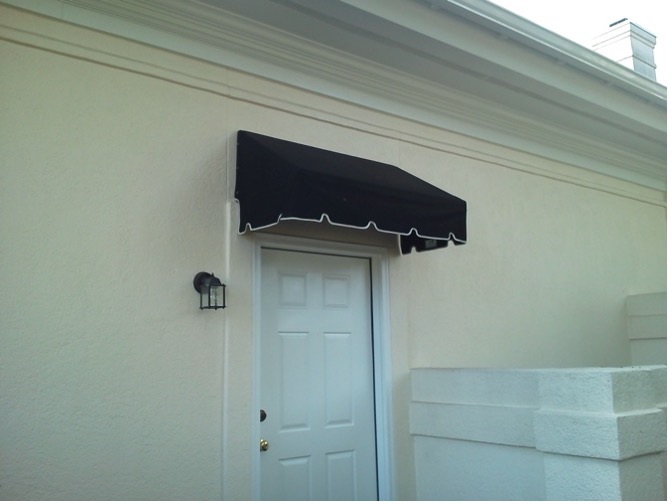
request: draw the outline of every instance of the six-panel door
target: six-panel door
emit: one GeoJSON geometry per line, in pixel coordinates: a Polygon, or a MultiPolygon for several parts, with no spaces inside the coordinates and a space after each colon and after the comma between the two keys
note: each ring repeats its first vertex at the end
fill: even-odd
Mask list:
{"type": "Polygon", "coordinates": [[[275,500],[376,500],[377,492],[371,308],[370,261],[366,258],[339,256],[270,249],[262,249],[261,302],[261,406],[268,416],[260,425],[261,438],[268,442],[268,450],[261,453],[261,498],[275,500]]]}

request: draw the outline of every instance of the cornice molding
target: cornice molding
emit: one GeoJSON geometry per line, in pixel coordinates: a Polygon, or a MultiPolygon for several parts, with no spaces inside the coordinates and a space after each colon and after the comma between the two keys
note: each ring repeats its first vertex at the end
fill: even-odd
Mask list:
{"type": "MultiPolygon", "coordinates": [[[[667,99],[667,88],[659,83],[647,78],[643,78],[634,71],[590,49],[554,33],[488,1],[482,2],[475,2],[471,0],[414,0],[417,2],[427,4],[437,11],[457,15],[495,32],[501,36],[518,42],[555,60],[559,63],[568,65],[629,92],[640,96],[644,99],[665,106],[667,99]]],[[[349,3],[354,0],[341,0],[349,3]]]]}
{"type": "Polygon", "coordinates": [[[642,149],[636,152],[622,147],[619,143],[557,126],[506,107],[422,77],[404,72],[318,43],[197,0],[59,0],[60,10],[52,6],[47,13],[40,0],[3,0],[10,3],[73,23],[193,57],[376,110],[540,156],[659,190],[665,190],[666,178],[664,159],[649,154],[657,141],[642,137],[642,149]]]}

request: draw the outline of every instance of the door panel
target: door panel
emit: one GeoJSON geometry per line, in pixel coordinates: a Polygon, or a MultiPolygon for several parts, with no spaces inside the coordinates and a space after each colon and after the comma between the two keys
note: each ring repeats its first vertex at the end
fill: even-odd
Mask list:
{"type": "Polygon", "coordinates": [[[276,500],[330,500],[377,499],[377,487],[371,313],[370,261],[364,258],[305,253],[262,248],[261,265],[261,405],[268,415],[260,427],[261,437],[269,442],[269,450],[261,453],[261,498],[276,500]]]}

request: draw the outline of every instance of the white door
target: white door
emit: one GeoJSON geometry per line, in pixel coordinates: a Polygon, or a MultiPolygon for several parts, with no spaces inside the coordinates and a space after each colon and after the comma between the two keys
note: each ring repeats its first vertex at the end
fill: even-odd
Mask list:
{"type": "Polygon", "coordinates": [[[260,453],[261,499],[274,500],[377,500],[376,439],[375,427],[370,264],[369,258],[339,256],[262,248],[261,263],[261,381],[260,404],[266,415],[260,426],[261,438],[268,443],[267,450],[260,453]]]}

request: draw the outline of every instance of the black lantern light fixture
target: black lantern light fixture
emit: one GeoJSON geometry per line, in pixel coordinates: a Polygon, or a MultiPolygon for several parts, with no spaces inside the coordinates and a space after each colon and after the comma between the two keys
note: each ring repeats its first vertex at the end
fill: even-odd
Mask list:
{"type": "Polygon", "coordinates": [[[213,274],[205,272],[200,272],[194,277],[193,284],[195,289],[200,295],[200,309],[214,309],[225,308],[225,285],[213,274]]]}

